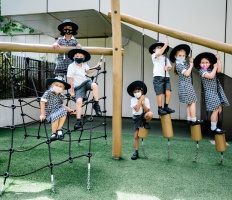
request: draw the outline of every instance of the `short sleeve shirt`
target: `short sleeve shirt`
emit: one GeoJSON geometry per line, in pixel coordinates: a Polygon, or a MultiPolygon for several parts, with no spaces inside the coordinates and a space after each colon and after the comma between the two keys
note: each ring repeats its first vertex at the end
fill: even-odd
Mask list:
{"type": "Polygon", "coordinates": [[[77,86],[82,85],[80,84],[87,80],[86,74],[86,70],[87,71],[90,69],[87,63],[82,63],[82,66],[77,66],[75,62],[74,62],[69,65],[67,73],[67,77],[73,78],[73,87],[77,87],[77,86]]]}
{"type": "MultiPolygon", "coordinates": [[[[156,76],[158,76],[165,77],[165,72],[164,67],[167,66],[172,67],[168,58],[167,59],[164,55],[158,56],[156,59],[156,53],[154,53],[150,56],[152,57],[153,67],[153,77],[156,76]],[[166,61],[166,65],[165,63],[166,61]]],[[[168,71],[166,71],[166,77],[169,77],[170,77],[168,71]]]]}
{"type": "MultiPolygon", "coordinates": [[[[134,108],[138,103],[139,100],[137,98],[133,97],[131,100],[131,104],[132,112],[133,115],[141,115],[143,113],[143,109],[141,105],[140,108],[137,113],[134,108]]],[[[145,98],[145,106],[150,109],[150,103],[148,98],[145,98]]]]}

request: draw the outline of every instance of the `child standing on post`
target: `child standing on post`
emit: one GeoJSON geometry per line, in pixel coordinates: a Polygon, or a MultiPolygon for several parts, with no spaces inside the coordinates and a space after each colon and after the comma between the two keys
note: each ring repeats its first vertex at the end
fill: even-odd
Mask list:
{"type": "Polygon", "coordinates": [[[168,42],[167,40],[164,44],[159,42],[153,44],[149,47],[149,51],[152,55],[151,54],[153,65],[153,83],[155,92],[157,96],[158,110],[158,114],[161,115],[170,114],[175,112],[176,111],[168,107],[171,95],[171,90],[170,77],[168,72],[172,67],[169,60],[162,54],[164,54],[169,51],[168,42]],[[166,102],[164,102],[164,108],[162,108],[162,100],[164,93],[166,96],[166,102]]]}
{"type": "MultiPolygon", "coordinates": [[[[60,46],[71,46],[81,48],[81,46],[78,41],[79,40],[75,39],[73,35],[77,35],[78,25],[74,23],[69,19],[65,19],[58,27],[59,32],[60,30],[60,35],[63,37],[59,37],[57,41],[53,44],[53,48],[56,49],[60,48],[60,46]]],[[[69,59],[67,54],[58,54],[57,62],[56,64],[55,73],[56,75],[65,76],[67,72],[68,65],[72,63],[72,60],[69,59]]]]}
{"type": "Polygon", "coordinates": [[[173,48],[170,54],[170,59],[174,64],[174,73],[178,75],[179,79],[178,86],[178,94],[180,103],[187,104],[187,120],[188,124],[193,125],[201,124],[204,122],[201,120],[197,120],[196,117],[196,103],[197,99],[196,94],[194,88],[192,84],[192,79],[191,74],[193,66],[193,59],[189,57],[189,64],[187,64],[186,59],[190,52],[190,47],[185,44],[181,44],[173,48]]]}
{"type": "Polygon", "coordinates": [[[127,91],[130,96],[132,96],[131,103],[132,112],[133,116],[134,126],[134,145],[135,151],[132,157],[131,158],[132,160],[136,160],[139,156],[138,148],[139,146],[139,137],[138,135],[139,127],[143,127],[147,129],[151,129],[150,128],[149,122],[153,119],[153,114],[150,110],[150,104],[149,99],[145,97],[145,96],[147,92],[147,88],[145,84],[141,81],[134,81],[128,86],[127,91]]]}
{"type": "Polygon", "coordinates": [[[68,79],[68,83],[71,85],[70,92],[71,97],[75,97],[76,101],[76,115],[77,121],[74,127],[75,130],[81,128],[83,124],[82,125],[81,115],[81,111],[83,99],[87,100],[86,92],[89,90],[93,90],[93,96],[94,100],[93,107],[96,113],[96,116],[102,116],[102,114],[99,103],[98,102],[98,86],[97,84],[92,82],[91,80],[87,79],[86,74],[92,73],[97,67],[101,66],[102,62],[98,62],[98,63],[95,67],[91,68],[88,66],[87,61],[89,61],[91,57],[89,53],[86,51],[82,49],[73,49],[68,52],[68,57],[74,62],[69,65],[67,75],[68,79]]]}
{"type": "Polygon", "coordinates": [[[64,135],[62,129],[64,123],[66,119],[67,112],[73,113],[73,110],[63,104],[63,99],[64,101],[65,97],[61,92],[65,89],[70,89],[70,84],[66,83],[63,77],[58,76],[58,77],[47,79],[47,84],[50,85],[50,89],[45,92],[42,97],[40,103],[41,114],[40,117],[41,122],[45,119],[52,124],[52,134],[50,138],[52,140],[60,139],[64,139],[64,135]]]}
{"type": "Polygon", "coordinates": [[[220,73],[222,70],[220,59],[220,55],[216,53],[216,57],[214,54],[208,52],[204,52],[196,56],[195,60],[194,61],[194,66],[199,70],[199,74],[201,78],[204,90],[204,93],[206,105],[206,110],[212,112],[211,117],[211,130],[213,133],[220,134],[227,132],[218,128],[217,129],[218,116],[222,111],[222,105],[225,106],[229,106],[229,103],[222,87],[219,80],[217,79],[216,74],[216,73],[220,73]]]}

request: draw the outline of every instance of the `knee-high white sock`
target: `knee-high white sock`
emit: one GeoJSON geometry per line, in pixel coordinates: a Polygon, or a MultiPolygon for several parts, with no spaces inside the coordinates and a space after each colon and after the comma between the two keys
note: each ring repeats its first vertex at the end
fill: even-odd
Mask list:
{"type": "Polygon", "coordinates": [[[215,130],[217,127],[217,122],[211,122],[211,130],[215,130]]]}

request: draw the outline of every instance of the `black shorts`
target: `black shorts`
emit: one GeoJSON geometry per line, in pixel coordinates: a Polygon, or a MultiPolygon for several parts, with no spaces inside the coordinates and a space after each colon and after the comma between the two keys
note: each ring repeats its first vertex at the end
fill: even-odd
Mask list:
{"type": "Polygon", "coordinates": [[[134,122],[134,132],[139,129],[139,127],[143,126],[144,117],[145,113],[140,114],[142,115],[133,115],[132,119],[134,122]]]}
{"type": "Polygon", "coordinates": [[[170,90],[171,92],[171,88],[170,79],[169,77],[164,78],[166,77],[156,76],[154,77],[153,78],[153,84],[156,95],[163,94],[165,94],[164,89],[165,91],[165,82],[166,84],[166,90],[170,90]]]}
{"type": "Polygon", "coordinates": [[[89,90],[91,90],[91,86],[92,82],[91,80],[87,80],[85,81],[80,85],[74,88],[75,96],[76,101],[78,98],[83,98],[83,100],[87,100],[89,98],[86,96],[86,92],[89,90]]]}

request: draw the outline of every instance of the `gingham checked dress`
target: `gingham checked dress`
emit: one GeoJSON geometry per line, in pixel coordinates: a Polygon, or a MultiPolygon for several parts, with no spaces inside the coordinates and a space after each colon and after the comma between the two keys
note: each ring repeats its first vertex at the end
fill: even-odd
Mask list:
{"type": "MultiPolygon", "coordinates": [[[[68,58],[68,54],[66,53],[64,54],[58,54],[57,63],[56,61],[55,75],[59,75],[62,76],[66,75],[68,66],[73,62],[73,61],[68,58]]],[[[65,36],[58,38],[57,43],[61,46],[74,46],[74,47],[78,44],[78,40],[73,37],[69,40],[66,40],[65,36]]]]}
{"type": "Polygon", "coordinates": [[[218,109],[220,105],[227,106],[229,106],[230,105],[222,87],[219,80],[218,80],[216,76],[212,79],[208,79],[202,76],[206,73],[210,73],[213,71],[210,69],[207,70],[201,69],[199,70],[199,74],[201,78],[204,90],[205,99],[206,105],[206,110],[209,111],[213,111],[218,109]]]}
{"type": "Polygon", "coordinates": [[[52,124],[54,122],[60,118],[67,115],[67,110],[64,108],[62,106],[64,98],[65,98],[63,94],[58,95],[50,89],[43,94],[41,101],[42,101],[46,102],[45,107],[46,116],[46,120],[52,124]]]}
{"type": "Polygon", "coordinates": [[[178,94],[180,103],[189,104],[190,104],[197,101],[196,93],[195,92],[194,88],[192,84],[192,80],[191,76],[184,76],[183,73],[184,71],[188,70],[189,66],[188,64],[184,63],[178,63],[177,65],[176,63],[176,68],[178,75],[179,79],[178,86],[178,94]]]}

